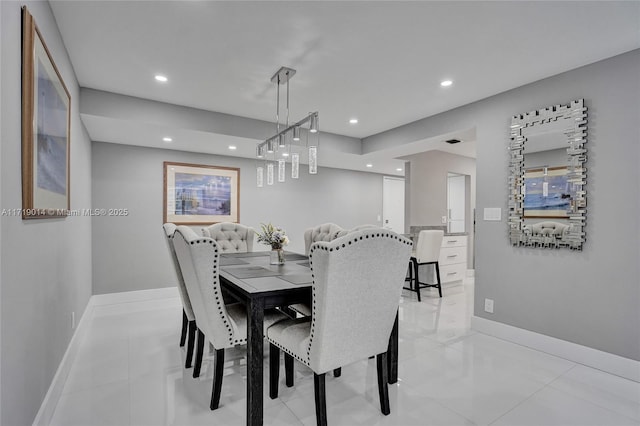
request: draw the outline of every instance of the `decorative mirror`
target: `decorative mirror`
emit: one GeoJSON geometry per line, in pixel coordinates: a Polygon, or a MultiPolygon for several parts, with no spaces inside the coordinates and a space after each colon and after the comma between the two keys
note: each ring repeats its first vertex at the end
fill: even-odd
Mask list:
{"type": "Polygon", "coordinates": [[[509,237],[512,245],[554,248],[565,247],[576,250],[581,250],[585,241],[586,209],[586,169],[587,151],[585,146],[587,133],[587,114],[584,99],[572,101],[569,105],[557,105],[519,115],[513,116],[510,131],[509,222],[509,237]]]}

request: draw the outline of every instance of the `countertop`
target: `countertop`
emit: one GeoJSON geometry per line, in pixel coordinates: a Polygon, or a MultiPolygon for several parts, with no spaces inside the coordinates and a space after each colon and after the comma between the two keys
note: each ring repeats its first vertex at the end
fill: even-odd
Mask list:
{"type": "Polygon", "coordinates": [[[467,232],[456,232],[450,233],[446,231],[446,225],[420,225],[418,226],[410,226],[410,230],[409,235],[416,235],[422,230],[443,230],[445,236],[466,236],[470,234],[467,232]]]}

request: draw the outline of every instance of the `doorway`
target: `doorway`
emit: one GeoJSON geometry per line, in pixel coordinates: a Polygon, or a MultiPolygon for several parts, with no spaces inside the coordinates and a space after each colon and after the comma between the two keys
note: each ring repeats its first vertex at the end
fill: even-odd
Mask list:
{"type": "Polygon", "coordinates": [[[461,174],[448,172],[447,177],[447,231],[450,233],[467,232],[468,192],[468,186],[469,176],[461,174]]]}
{"type": "Polygon", "coordinates": [[[405,179],[401,178],[384,176],[383,179],[383,227],[394,231],[399,234],[405,233],[405,179]]]}

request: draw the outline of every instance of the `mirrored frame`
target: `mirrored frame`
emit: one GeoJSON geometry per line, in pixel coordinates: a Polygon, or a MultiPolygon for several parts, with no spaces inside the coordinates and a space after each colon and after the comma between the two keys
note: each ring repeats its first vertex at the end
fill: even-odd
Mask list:
{"type": "Polygon", "coordinates": [[[587,150],[585,145],[587,141],[587,109],[584,105],[584,99],[578,99],[567,105],[556,105],[512,117],[510,129],[509,196],[509,215],[508,222],[510,243],[515,246],[558,248],[564,247],[575,250],[582,250],[586,237],[585,231],[587,212],[586,172],[587,150]],[[571,195],[566,212],[566,218],[563,223],[568,224],[561,233],[541,233],[534,231],[535,227],[525,222],[525,155],[530,136],[552,126],[561,130],[566,142],[566,181],[571,187],[571,195]]]}

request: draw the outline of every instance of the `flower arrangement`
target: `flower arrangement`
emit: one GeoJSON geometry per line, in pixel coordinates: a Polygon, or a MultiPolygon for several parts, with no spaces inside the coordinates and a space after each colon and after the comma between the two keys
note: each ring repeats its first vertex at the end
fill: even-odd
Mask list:
{"type": "Polygon", "coordinates": [[[288,244],[289,240],[286,234],[286,231],[278,227],[274,227],[271,223],[267,224],[262,223],[261,226],[262,232],[257,232],[257,240],[262,243],[266,245],[270,245],[274,249],[282,249],[282,247],[288,244]]]}

